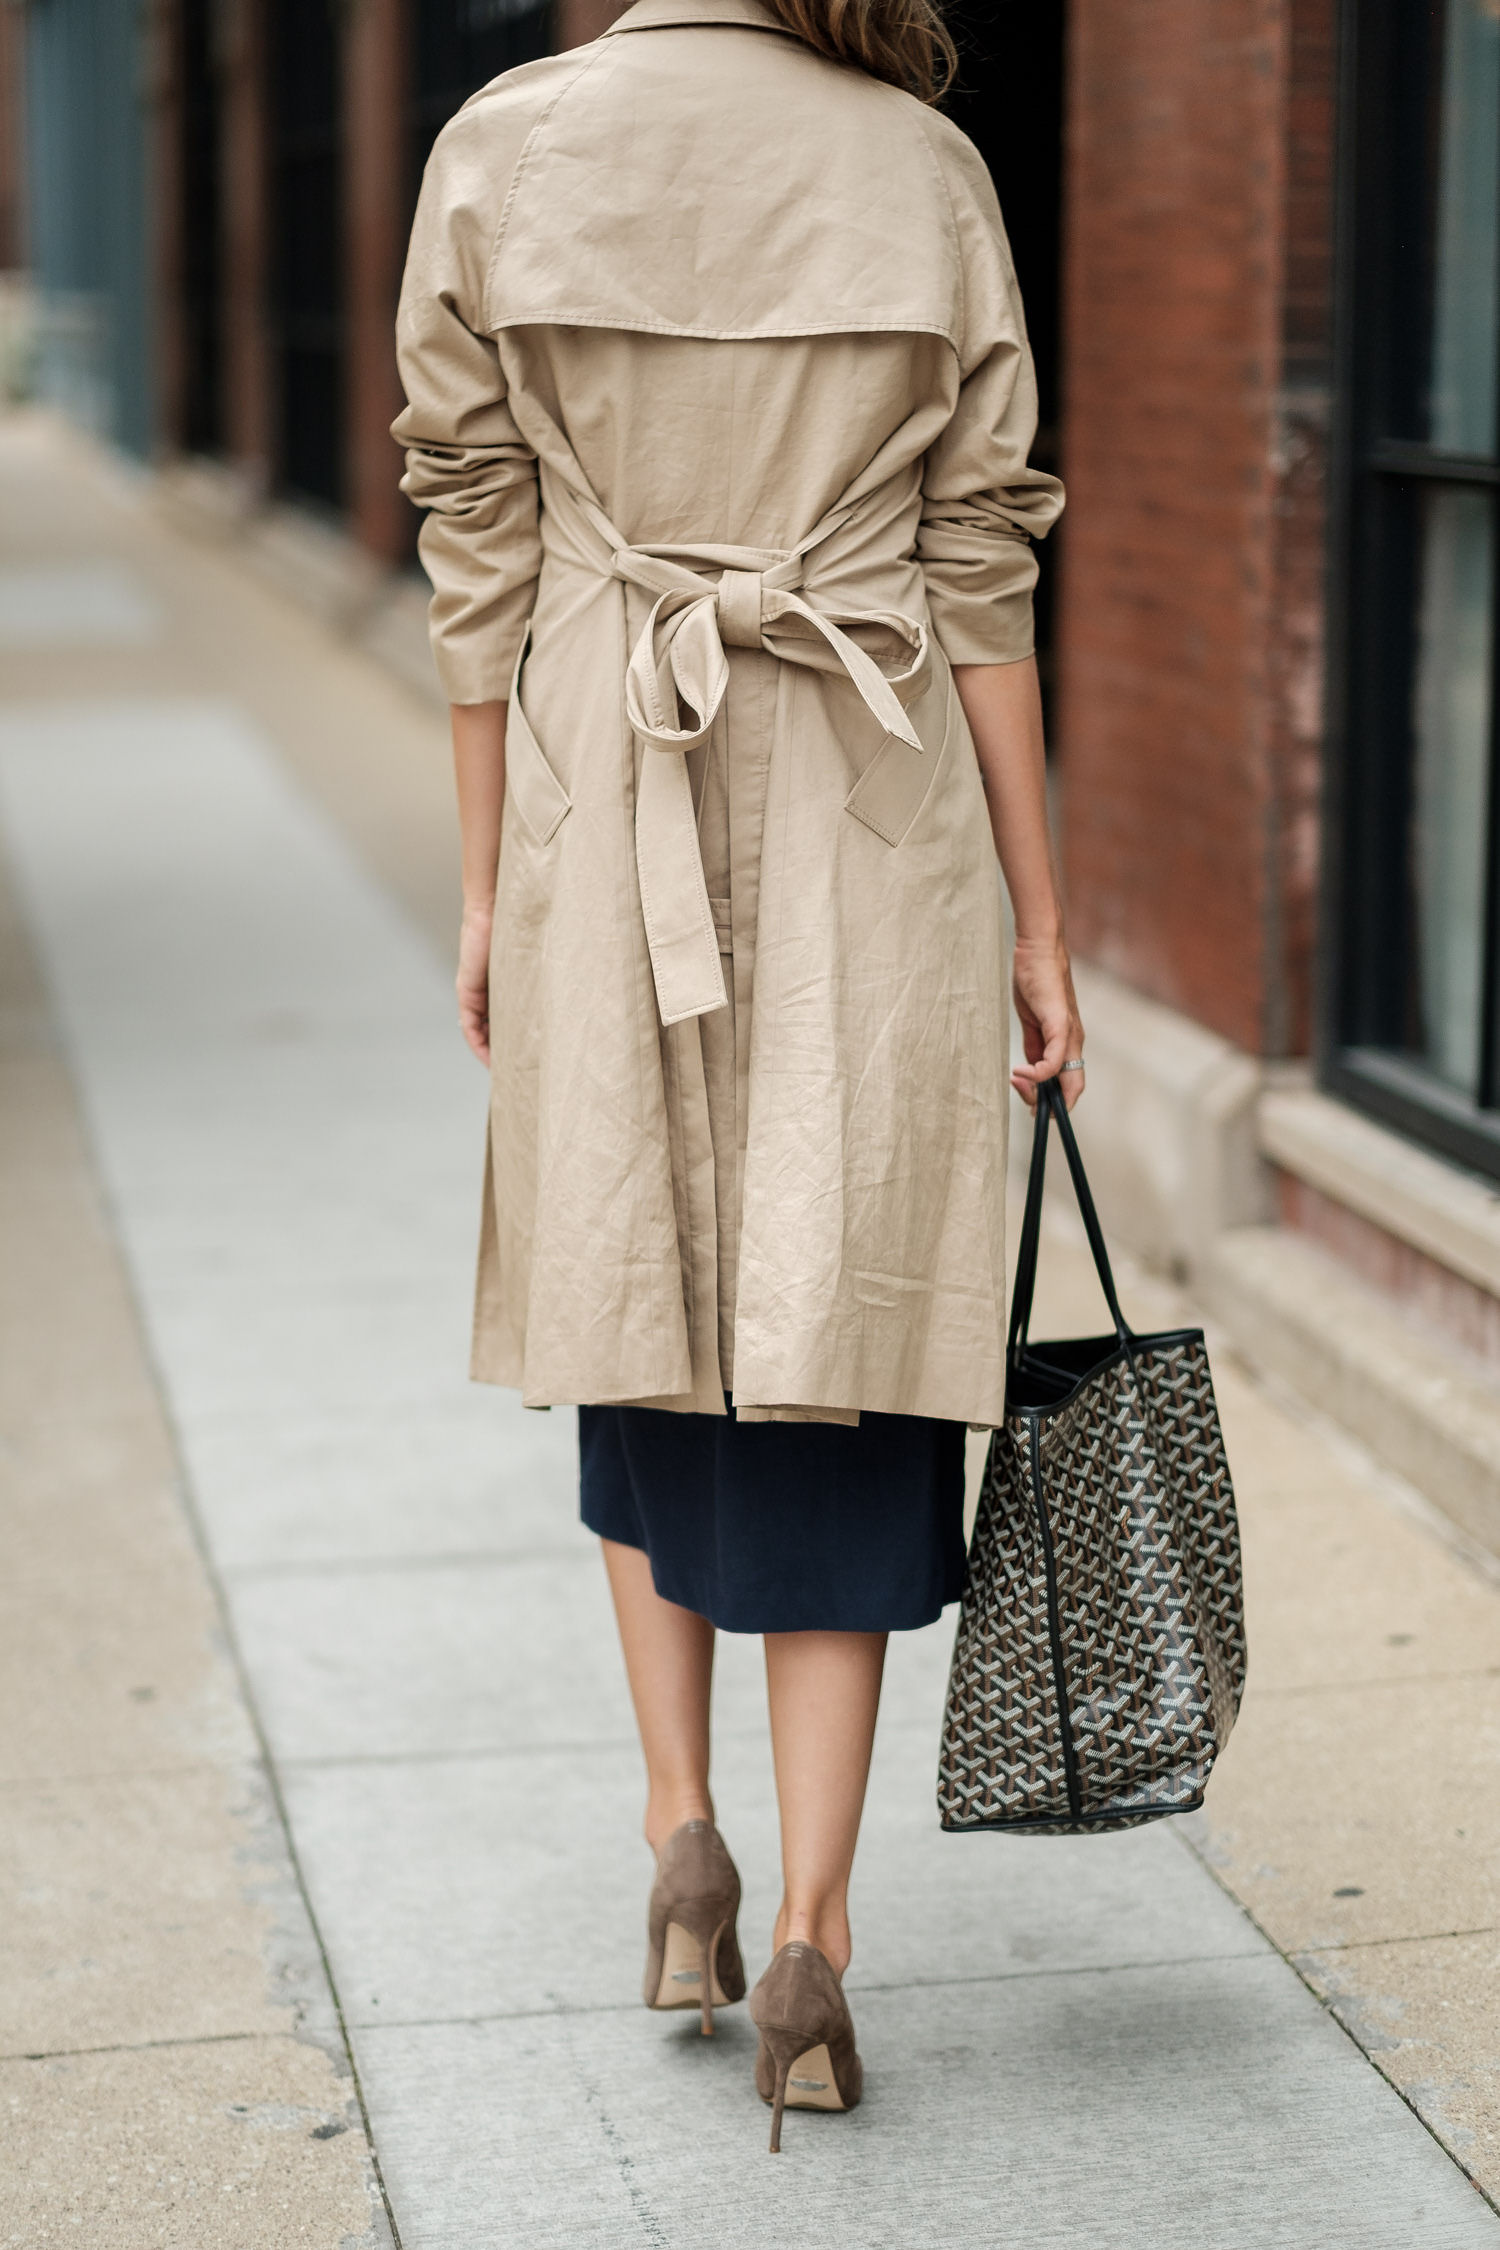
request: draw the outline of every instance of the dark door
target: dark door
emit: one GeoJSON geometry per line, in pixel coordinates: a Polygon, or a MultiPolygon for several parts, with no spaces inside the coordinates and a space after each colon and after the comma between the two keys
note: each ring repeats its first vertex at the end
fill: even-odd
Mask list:
{"type": "Polygon", "coordinates": [[[276,465],[279,488],[298,497],[339,507],[344,497],[343,452],[345,367],[341,67],[338,0],[270,0],[268,52],[271,155],[271,332],[278,435],[276,465]]]}
{"type": "Polygon", "coordinates": [[[214,0],[182,0],[180,27],[181,336],[182,376],[180,443],[191,453],[217,453],[223,447],[220,141],[222,103],[214,37],[214,0]]]}
{"type": "Polygon", "coordinates": [[[410,157],[414,200],[416,183],[438,131],[474,91],[507,69],[547,54],[552,48],[552,9],[545,0],[417,0],[410,157]]]}
{"type": "MultiPolygon", "coordinates": [[[[944,11],[960,49],[960,78],[944,107],[976,144],[993,175],[1014,256],[1037,370],[1040,423],[1033,459],[1039,467],[1060,472],[1061,290],[1065,8],[1062,0],[956,0],[944,11]]],[[[1050,679],[1054,606],[1052,588],[1057,534],[1041,550],[1042,573],[1037,594],[1038,651],[1045,682],[1050,679]]]]}

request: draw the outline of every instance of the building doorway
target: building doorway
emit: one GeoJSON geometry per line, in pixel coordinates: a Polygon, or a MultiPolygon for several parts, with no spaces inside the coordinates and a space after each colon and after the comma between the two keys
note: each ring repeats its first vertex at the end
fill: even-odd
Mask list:
{"type": "Polygon", "coordinates": [[[214,44],[214,0],[183,0],[179,19],[180,129],[180,391],[176,440],[190,454],[216,455],[224,445],[222,319],[221,79],[214,44]]]}
{"type": "Polygon", "coordinates": [[[342,180],[342,11],[333,0],[274,0],[269,12],[268,87],[270,110],[270,328],[277,487],[290,495],[338,509],[344,501],[345,316],[345,252],[342,180]]]}
{"type": "MultiPolygon", "coordinates": [[[[1016,265],[1036,364],[1039,394],[1039,431],[1032,458],[1038,466],[1060,474],[1063,144],[1065,92],[1065,0],[951,0],[945,12],[960,50],[960,78],[944,107],[976,144],[994,178],[1016,265]]],[[[1041,575],[1037,597],[1037,640],[1044,687],[1051,687],[1054,638],[1056,533],[1040,551],[1041,575]]]]}
{"type": "Polygon", "coordinates": [[[548,0],[417,0],[414,22],[414,47],[410,119],[412,198],[436,134],[476,90],[506,70],[545,55],[552,46],[552,10],[548,0]]]}

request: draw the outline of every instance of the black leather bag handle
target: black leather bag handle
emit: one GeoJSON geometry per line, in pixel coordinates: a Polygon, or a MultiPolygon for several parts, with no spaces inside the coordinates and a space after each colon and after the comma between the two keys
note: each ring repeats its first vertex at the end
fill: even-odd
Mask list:
{"type": "Polygon", "coordinates": [[[1014,1369],[1026,1348],[1034,1293],[1039,1247],[1048,1129],[1056,1121],[1095,1266],[1117,1336],[1123,1346],[1133,1338],[1121,1312],[1105,1242],[1065,1104],[1055,1078],[1039,1085],[1026,1202],[1019,1246],[1007,1346],[1007,1364],[1014,1369]]]}

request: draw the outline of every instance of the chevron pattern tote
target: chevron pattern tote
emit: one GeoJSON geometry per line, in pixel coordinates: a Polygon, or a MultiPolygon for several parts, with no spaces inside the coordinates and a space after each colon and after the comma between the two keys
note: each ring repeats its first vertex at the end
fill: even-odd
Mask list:
{"type": "Polygon", "coordinates": [[[944,1829],[1076,1833],[1125,1827],[1201,1804],[1205,1779],[1237,1716],[1246,1670],[1241,1560],[1234,1499],[1202,1332],[1136,1335],[1123,1322],[1098,1221],[1064,1106],[1051,1084],[1042,1088],[1012,1309],[1006,1418],[992,1440],[970,1552],[941,1742],[937,1804],[944,1829]],[[1047,1129],[1056,1120],[1116,1333],[1035,1346],[1027,1338],[1038,1250],[1047,1129]]]}

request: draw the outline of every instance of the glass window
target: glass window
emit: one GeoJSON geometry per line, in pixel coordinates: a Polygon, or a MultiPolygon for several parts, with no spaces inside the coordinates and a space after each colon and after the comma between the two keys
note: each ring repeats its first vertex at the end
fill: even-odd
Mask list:
{"type": "Polygon", "coordinates": [[[1488,829],[1492,582],[1490,506],[1486,494],[1435,485],[1423,495],[1423,524],[1413,703],[1415,781],[1412,804],[1415,1004],[1412,1045],[1414,1053],[1445,1082],[1474,1099],[1480,1094],[1484,905],[1488,829]]]}
{"type": "Polygon", "coordinates": [[[1500,341],[1500,0],[1361,0],[1346,13],[1355,53],[1352,131],[1345,137],[1341,497],[1334,557],[1346,604],[1333,640],[1337,668],[1335,894],[1326,1071],[1340,1091],[1468,1162],[1500,1175],[1500,791],[1497,787],[1494,652],[1496,615],[1497,375],[1500,341]]]}
{"type": "Polygon", "coordinates": [[[1492,452],[1495,439],[1497,322],[1497,192],[1500,186],[1500,11],[1497,0],[1449,0],[1444,22],[1437,203],[1434,231],[1434,309],[1430,388],[1430,439],[1433,446],[1463,453],[1492,452]]]}

